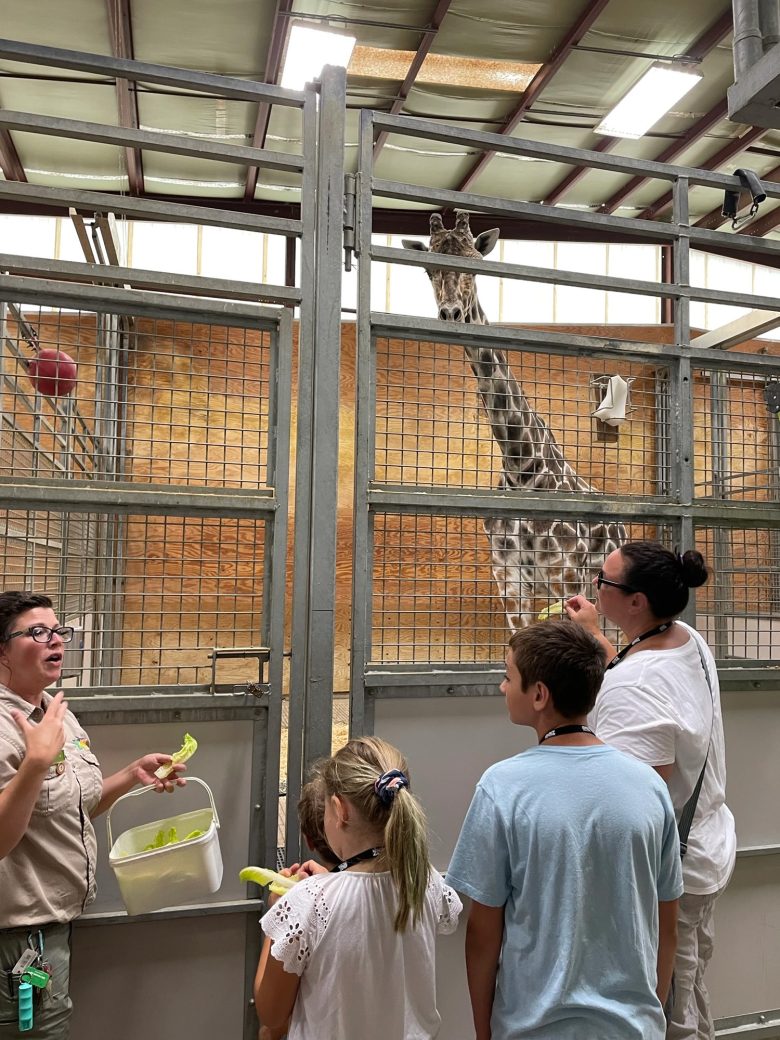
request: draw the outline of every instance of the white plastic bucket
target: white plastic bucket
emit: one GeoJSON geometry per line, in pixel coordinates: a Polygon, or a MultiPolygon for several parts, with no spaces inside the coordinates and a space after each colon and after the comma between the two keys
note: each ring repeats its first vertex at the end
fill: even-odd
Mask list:
{"type": "Polygon", "coordinates": [[[191,775],[186,781],[200,784],[208,794],[210,806],[134,827],[120,834],[114,843],[111,825],[113,809],[124,799],[141,795],[155,789],[153,784],[120,796],[108,812],[106,821],[109,847],[109,862],[116,876],[122,897],[130,916],[169,907],[185,905],[219,889],[222,880],[223,866],[218,837],[219,819],[211,790],[205,782],[191,775]],[[167,831],[174,827],[182,838],[194,830],[203,830],[203,834],[199,837],[143,852],[145,846],[151,844],[160,830],[167,831]]]}

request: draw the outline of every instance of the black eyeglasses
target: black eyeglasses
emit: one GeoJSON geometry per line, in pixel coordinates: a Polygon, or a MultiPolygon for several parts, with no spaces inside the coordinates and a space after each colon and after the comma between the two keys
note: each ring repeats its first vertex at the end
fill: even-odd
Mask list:
{"type": "Polygon", "coordinates": [[[637,591],[633,588],[625,584],[613,581],[604,577],[603,575],[603,571],[600,570],[596,579],[597,589],[601,589],[603,585],[607,585],[611,587],[617,588],[627,593],[633,593],[637,591]]]}
{"type": "Polygon", "coordinates": [[[74,633],[74,628],[69,626],[54,628],[42,625],[35,625],[23,630],[12,633],[7,637],[8,641],[19,636],[29,636],[36,642],[45,644],[50,643],[52,638],[55,634],[59,636],[64,643],[68,643],[73,639],[74,633]]]}

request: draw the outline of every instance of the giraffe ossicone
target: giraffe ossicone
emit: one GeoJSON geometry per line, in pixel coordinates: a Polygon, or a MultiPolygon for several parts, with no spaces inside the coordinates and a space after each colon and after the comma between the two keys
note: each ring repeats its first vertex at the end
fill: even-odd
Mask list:
{"type": "MultiPolygon", "coordinates": [[[[618,522],[587,523],[574,519],[517,518],[502,516],[486,519],[483,525],[490,542],[492,570],[511,631],[531,623],[535,618],[534,600],[543,598],[561,600],[579,593],[588,594],[591,581],[607,555],[627,540],[624,526],[618,522]]],[[[465,346],[465,352],[477,383],[478,392],[503,462],[498,484],[499,490],[593,492],[599,490],[577,474],[567,459],[546,421],[534,409],[513,374],[503,350],[487,346],[465,346]]],[[[440,213],[430,215],[430,244],[403,238],[404,248],[480,260],[492,251],[501,233],[497,227],[473,236],[468,211],[456,211],[454,228],[446,229],[440,213]]],[[[490,324],[478,300],[475,276],[470,272],[432,268],[428,270],[440,320],[483,325],[490,324]]]]}

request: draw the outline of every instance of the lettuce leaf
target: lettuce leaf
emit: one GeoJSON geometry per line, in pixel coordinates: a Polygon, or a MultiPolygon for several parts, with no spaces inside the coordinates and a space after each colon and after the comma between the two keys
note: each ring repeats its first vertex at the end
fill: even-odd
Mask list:
{"type": "Polygon", "coordinates": [[[174,765],[185,762],[194,754],[198,747],[197,741],[189,733],[185,733],[184,740],[181,748],[172,754],[170,763],[167,763],[161,766],[156,770],[154,775],[159,779],[166,779],[173,771],[174,765]]]}
{"type": "Polygon", "coordinates": [[[278,895],[285,895],[300,879],[296,877],[286,877],[275,871],[265,868],[254,866],[248,866],[241,870],[239,876],[241,881],[252,882],[261,886],[268,886],[271,892],[278,895]]]}

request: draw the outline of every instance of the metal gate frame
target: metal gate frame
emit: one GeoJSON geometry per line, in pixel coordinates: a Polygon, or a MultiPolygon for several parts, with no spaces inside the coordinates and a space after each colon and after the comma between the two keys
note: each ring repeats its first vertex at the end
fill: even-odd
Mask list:
{"type": "MultiPolygon", "coordinates": [[[[295,810],[304,762],[329,749],[334,600],[337,452],[325,450],[337,427],[340,331],[341,219],[346,76],[343,69],[325,68],[320,82],[300,93],[246,80],[54,48],[0,40],[3,58],[175,86],[227,98],[299,108],[303,122],[302,156],[158,133],[46,118],[46,133],[293,171],[302,175],[300,220],[294,220],[170,202],[158,202],[110,194],[0,181],[0,198],[28,204],[72,207],[85,212],[252,230],[301,240],[301,286],[267,285],[137,270],[110,264],[96,265],[0,254],[0,303],[70,307],[97,312],[111,329],[120,315],[164,317],[264,331],[271,339],[268,489],[247,490],[139,485],[116,480],[65,480],[0,478],[0,506],[31,511],[51,507],[65,515],[86,510],[108,517],[130,514],[262,519],[266,528],[263,620],[257,637],[268,650],[268,679],[249,688],[213,683],[200,687],[99,687],[74,691],[69,703],[88,726],[165,721],[246,721],[253,727],[248,862],[275,864],[278,844],[280,745],[283,694],[290,693],[290,740],[287,767],[288,847],[298,849],[298,828],[295,810]],[[291,651],[285,645],[285,579],[287,564],[294,311],[300,312],[296,506],[291,651]],[[292,657],[288,681],[283,659],[292,657]]],[[[254,898],[217,906],[216,912],[246,914],[243,1035],[249,1040],[258,1030],[251,992],[262,936],[250,923],[264,904],[254,898]]],[[[216,911],[216,906],[204,906],[154,914],[155,921],[216,911]]],[[[42,129],[42,117],[20,115],[18,128],[42,129]]],[[[124,913],[103,914],[98,923],[125,921],[124,913]]]]}
{"type": "MultiPolygon", "coordinates": [[[[540,517],[575,517],[585,521],[620,519],[663,524],[680,545],[693,546],[701,526],[721,530],[767,528],[775,545],[780,529],[780,514],[775,503],[705,500],[694,495],[693,378],[697,370],[709,372],[713,388],[724,371],[757,374],[779,371],[780,359],[691,346],[689,309],[694,300],[776,310],[776,298],[696,288],[690,284],[690,247],[750,251],[777,256],[780,243],[700,230],[689,225],[688,194],[691,186],[705,184],[722,190],[738,190],[737,178],[679,166],[643,161],[458,128],[411,117],[388,115],[362,110],[356,207],[358,274],[353,613],[350,697],[351,733],[373,732],[378,702],[426,698],[476,698],[496,695],[504,666],[375,664],[372,655],[372,568],[374,557],[374,518],[379,514],[435,514],[450,517],[475,516],[540,517]],[[375,347],[378,337],[393,337],[437,344],[492,345],[507,352],[522,351],[663,362],[670,373],[670,396],[677,413],[660,434],[668,446],[669,471],[657,474],[666,497],[630,498],[611,495],[573,495],[557,492],[491,491],[379,484],[374,473],[376,384],[375,347]],[[371,260],[408,265],[655,296],[673,301],[674,345],[639,344],[596,337],[458,324],[371,311],[371,260]],[[673,252],[673,281],[662,283],[590,275],[379,246],[371,243],[372,211],[375,198],[400,200],[413,205],[548,222],[552,239],[557,226],[574,224],[597,233],[617,232],[637,241],[665,242],[673,252]],[[672,187],[673,215],[669,225],[376,179],[373,164],[375,138],[386,132],[481,151],[543,159],[659,179],[672,187]]],[[[780,692],[780,671],[775,660],[735,662],[719,661],[720,688],[728,695],[750,690],[780,692]]],[[[780,1011],[742,1016],[720,1022],[718,1036],[767,1036],[780,1025],[780,1011]]],[[[712,392],[712,430],[724,427],[724,402],[712,392]]],[[[780,854],[780,845],[740,849],[739,856],[780,854]]],[[[684,616],[691,620],[696,610],[693,602],[684,616]]],[[[780,188],[768,193],[780,198],[780,188]]]]}

